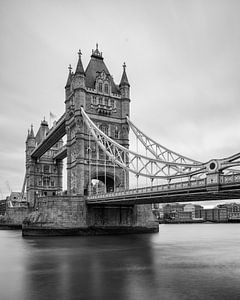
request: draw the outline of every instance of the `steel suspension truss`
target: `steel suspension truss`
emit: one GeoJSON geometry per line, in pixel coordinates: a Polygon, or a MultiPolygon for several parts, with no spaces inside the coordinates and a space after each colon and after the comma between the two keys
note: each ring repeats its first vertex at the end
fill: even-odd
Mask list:
{"type": "Polygon", "coordinates": [[[125,170],[134,174],[138,177],[141,176],[149,178],[152,182],[155,179],[164,179],[168,181],[175,179],[179,179],[188,177],[188,179],[205,176],[210,173],[224,172],[228,174],[240,173],[240,169],[232,169],[240,166],[240,153],[221,159],[213,159],[205,163],[200,162],[179,154],[161,145],[146,135],[140,130],[127,118],[128,123],[138,140],[142,143],[146,150],[150,152],[153,157],[149,157],[130,150],[119,144],[108,136],[98,128],[85,112],[83,108],[81,108],[82,116],[88,130],[97,144],[113,163],[119,166],[125,170]]]}
{"type": "Polygon", "coordinates": [[[213,159],[208,162],[204,163],[197,161],[185,156],[179,154],[173,151],[158,143],[144,133],[127,117],[127,121],[130,128],[133,132],[136,137],[151,154],[156,158],[162,159],[168,162],[170,161],[175,162],[179,162],[188,164],[190,163],[198,165],[205,165],[205,170],[202,174],[204,173],[221,172],[225,171],[226,174],[230,174],[239,173],[240,169],[231,169],[234,167],[240,167],[240,153],[235,154],[229,157],[221,159],[213,159]]]}
{"type": "Polygon", "coordinates": [[[141,142],[148,152],[149,151],[155,158],[168,162],[174,162],[183,164],[202,165],[202,162],[197,161],[190,158],[177,153],[173,151],[158,143],[151,138],[145,134],[130,121],[129,117],[127,117],[127,121],[130,128],[133,132],[138,140],[141,142]]]}
{"type": "Polygon", "coordinates": [[[146,177],[152,180],[157,179],[164,179],[169,181],[173,179],[177,179],[185,177],[189,177],[190,178],[195,175],[202,174],[206,173],[206,168],[205,164],[200,163],[196,161],[185,158],[187,157],[175,158],[176,157],[169,159],[174,155],[178,155],[172,152],[170,156],[170,149],[168,154],[157,157],[148,157],[135,152],[130,150],[119,144],[102,132],[92,120],[89,117],[85,112],[83,108],[81,108],[82,116],[88,130],[91,134],[93,138],[98,145],[102,150],[112,161],[125,170],[130,172],[136,175],[137,177],[141,176],[146,177]]]}

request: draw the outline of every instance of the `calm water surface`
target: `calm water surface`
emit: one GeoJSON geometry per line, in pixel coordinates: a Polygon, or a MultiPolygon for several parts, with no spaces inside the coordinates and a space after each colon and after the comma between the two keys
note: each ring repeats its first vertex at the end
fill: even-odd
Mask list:
{"type": "Polygon", "coordinates": [[[95,237],[66,237],[44,238],[21,238],[21,231],[0,231],[0,300],[57,299],[82,299],[86,300],[105,299],[112,299],[116,300],[165,299],[240,299],[240,224],[187,224],[185,225],[161,225],[159,234],[95,237]]]}

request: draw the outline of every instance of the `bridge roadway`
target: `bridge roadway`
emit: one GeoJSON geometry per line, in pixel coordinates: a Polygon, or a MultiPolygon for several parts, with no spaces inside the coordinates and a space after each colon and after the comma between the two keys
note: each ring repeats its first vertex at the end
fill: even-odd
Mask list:
{"type": "Polygon", "coordinates": [[[126,205],[141,204],[160,203],[183,202],[203,201],[233,199],[240,199],[240,172],[239,174],[229,175],[219,175],[219,184],[207,184],[207,178],[192,181],[188,181],[141,188],[103,194],[93,195],[87,197],[87,205],[126,205]]]}

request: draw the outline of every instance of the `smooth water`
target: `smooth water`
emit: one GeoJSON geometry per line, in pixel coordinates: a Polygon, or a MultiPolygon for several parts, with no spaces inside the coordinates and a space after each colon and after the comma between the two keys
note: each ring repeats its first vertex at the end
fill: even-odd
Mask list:
{"type": "Polygon", "coordinates": [[[95,237],[70,237],[22,238],[20,231],[0,231],[0,300],[4,300],[75,299],[93,300],[98,299],[129,300],[174,299],[240,299],[240,224],[190,224],[176,225],[171,224],[167,225],[160,225],[160,234],[153,234],[95,237]]]}

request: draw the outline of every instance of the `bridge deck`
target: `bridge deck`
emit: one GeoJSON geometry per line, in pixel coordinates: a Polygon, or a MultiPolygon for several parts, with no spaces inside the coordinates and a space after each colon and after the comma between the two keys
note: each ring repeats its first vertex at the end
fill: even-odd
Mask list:
{"type": "Polygon", "coordinates": [[[220,175],[220,184],[207,184],[207,179],[177,183],[155,186],[124,191],[99,195],[95,195],[87,197],[87,202],[89,205],[104,204],[113,204],[126,205],[156,203],[183,202],[204,201],[231,199],[240,199],[240,174],[233,175],[220,175]]]}

